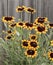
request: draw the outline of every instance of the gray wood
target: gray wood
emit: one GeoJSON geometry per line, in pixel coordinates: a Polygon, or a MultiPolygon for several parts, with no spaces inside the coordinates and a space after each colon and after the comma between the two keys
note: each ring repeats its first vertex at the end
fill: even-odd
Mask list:
{"type": "MultiPolygon", "coordinates": [[[[31,20],[32,20],[33,23],[34,21],[37,17],[42,17],[40,16],[47,17],[48,17],[49,21],[52,22],[53,22],[53,0],[8,0],[8,16],[15,16],[17,22],[20,17],[21,17],[19,13],[15,13],[17,12],[15,10],[17,6],[22,5],[20,6],[24,5],[28,7],[32,7],[32,8],[36,9],[37,12],[33,14],[33,16],[31,20]]],[[[2,16],[7,16],[7,0],[0,0],[0,18],[2,18],[2,16]]],[[[23,18],[22,16],[23,20],[28,21],[29,19],[29,14],[25,12],[23,14],[23,18]]],[[[2,23],[0,21],[0,31],[2,28],[2,24],[1,26],[2,23]]]]}

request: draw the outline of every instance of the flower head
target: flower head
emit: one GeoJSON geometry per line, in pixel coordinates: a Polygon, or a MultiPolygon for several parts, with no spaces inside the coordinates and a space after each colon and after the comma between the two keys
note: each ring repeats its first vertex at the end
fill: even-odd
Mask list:
{"type": "Polygon", "coordinates": [[[29,41],[27,40],[22,40],[22,45],[21,43],[22,47],[23,48],[28,48],[29,46],[29,41]]]}
{"type": "Polygon", "coordinates": [[[34,27],[33,23],[25,22],[24,24],[24,28],[29,29],[27,30],[32,30],[34,27]]]}
{"type": "Polygon", "coordinates": [[[9,23],[13,21],[14,21],[15,18],[12,16],[7,16],[9,17],[5,16],[2,18],[2,22],[9,23]]]}
{"type": "Polygon", "coordinates": [[[31,34],[30,36],[30,40],[36,40],[37,38],[38,37],[34,34],[31,34]]]}
{"type": "Polygon", "coordinates": [[[44,25],[40,25],[35,28],[37,34],[38,33],[40,34],[43,33],[45,34],[47,31],[47,27],[44,26],[44,25]]]}
{"type": "Polygon", "coordinates": [[[45,24],[43,23],[47,22],[48,19],[45,17],[38,17],[34,22],[34,23],[39,24],[45,24]]]}
{"type": "Polygon", "coordinates": [[[16,22],[14,22],[10,24],[9,27],[12,28],[16,27],[17,23],[16,25],[16,22]]]}
{"type": "Polygon", "coordinates": [[[17,25],[17,27],[24,27],[24,23],[22,22],[18,22],[17,25]]]}
{"type": "Polygon", "coordinates": [[[8,30],[7,33],[10,34],[13,32],[10,30],[8,30]]]}
{"type": "Polygon", "coordinates": [[[31,40],[29,44],[29,46],[35,49],[38,49],[39,48],[38,43],[36,40],[31,40]]]}
{"type": "Polygon", "coordinates": [[[7,35],[5,38],[5,40],[9,40],[13,38],[12,37],[11,35],[7,35]]]}
{"type": "Polygon", "coordinates": [[[53,23],[49,23],[49,28],[53,28],[53,23]]]}
{"type": "Polygon", "coordinates": [[[25,7],[26,6],[19,6],[16,8],[16,12],[20,12],[24,11],[25,7]]]}
{"type": "Polygon", "coordinates": [[[13,30],[8,30],[7,33],[8,35],[12,35],[12,36],[16,34],[17,31],[16,30],[12,31],[13,30]]]}
{"type": "Polygon", "coordinates": [[[32,48],[30,48],[25,51],[25,55],[28,57],[35,58],[37,55],[37,51],[32,48]]]}
{"type": "Polygon", "coordinates": [[[48,51],[48,56],[51,61],[53,61],[53,52],[51,50],[49,53],[48,51]]]}
{"type": "Polygon", "coordinates": [[[26,12],[31,13],[32,13],[32,14],[36,12],[36,10],[30,7],[28,7],[27,9],[26,7],[26,12]]]}

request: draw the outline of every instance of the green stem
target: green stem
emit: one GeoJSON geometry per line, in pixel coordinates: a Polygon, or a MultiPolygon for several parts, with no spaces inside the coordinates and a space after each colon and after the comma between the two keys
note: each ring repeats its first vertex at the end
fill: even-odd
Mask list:
{"type": "Polygon", "coordinates": [[[21,13],[21,21],[22,19],[22,11],[21,13]]]}
{"type": "Polygon", "coordinates": [[[29,64],[30,65],[32,65],[32,58],[27,58],[27,60],[29,64]]]}
{"type": "Polygon", "coordinates": [[[21,36],[21,41],[23,38],[23,29],[21,27],[20,29],[22,33],[21,36]]]}
{"type": "Polygon", "coordinates": [[[32,59],[29,60],[29,65],[33,64],[32,63],[32,59]]]}
{"type": "Polygon", "coordinates": [[[29,15],[28,19],[29,17],[28,21],[30,22],[31,16],[30,12],[29,14],[29,15]]]}

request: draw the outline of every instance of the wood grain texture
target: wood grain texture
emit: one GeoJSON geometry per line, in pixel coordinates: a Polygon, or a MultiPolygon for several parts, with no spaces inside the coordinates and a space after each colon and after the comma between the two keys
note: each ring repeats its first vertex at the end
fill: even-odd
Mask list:
{"type": "MultiPolygon", "coordinates": [[[[29,18],[29,14],[25,12],[24,11],[22,16],[23,20],[28,21],[29,19],[31,19],[30,22],[34,22],[35,19],[39,16],[40,18],[42,15],[43,17],[48,17],[48,18],[50,22],[53,22],[53,0],[8,0],[8,16],[15,16],[17,22],[18,20],[21,17],[20,13],[16,13],[16,11],[15,10],[17,6],[19,6],[19,5],[22,6],[23,5],[27,6],[27,7],[31,7],[33,8],[36,9],[37,12],[32,15],[32,19],[31,18],[29,18]],[[32,21],[31,21],[32,20],[32,21]]],[[[7,16],[7,0],[0,0],[0,19],[2,16],[7,16]]],[[[0,30],[2,27],[1,25],[2,23],[0,22],[1,24],[0,24],[0,30]]]]}

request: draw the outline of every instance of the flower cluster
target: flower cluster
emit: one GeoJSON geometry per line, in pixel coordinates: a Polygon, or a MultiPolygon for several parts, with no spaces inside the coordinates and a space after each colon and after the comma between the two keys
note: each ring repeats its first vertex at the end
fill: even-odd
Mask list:
{"type": "MultiPolygon", "coordinates": [[[[51,49],[50,51],[49,49],[48,54],[49,59],[53,61],[53,51],[51,49]]],[[[53,47],[53,40],[51,41],[50,42],[50,46],[53,47]]]]}
{"type": "MultiPolygon", "coordinates": [[[[14,50],[14,45],[16,43],[18,44],[17,48],[16,48],[16,53],[18,56],[19,54],[17,54],[17,53],[20,53],[20,57],[22,53],[24,58],[30,58],[31,59],[31,58],[34,59],[34,58],[36,59],[37,58],[40,56],[41,58],[43,54],[43,58],[45,58],[50,60],[53,61],[53,40],[50,39],[50,36],[48,35],[48,31],[50,31],[53,34],[53,23],[51,23],[49,22],[47,17],[39,17],[35,19],[35,21],[33,23],[28,22],[27,21],[26,22],[21,20],[20,21],[17,21],[17,22],[15,21],[15,17],[12,16],[4,16],[4,17],[2,17],[2,22],[5,23],[7,27],[7,31],[3,31],[3,33],[5,33],[6,36],[5,37],[4,40],[5,40],[5,42],[10,43],[13,42],[13,46],[12,46],[14,50]],[[27,38],[25,39],[25,35],[27,38]],[[27,35],[28,35],[28,38],[27,35]],[[27,31],[25,32],[25,31],[27,31]],[[47,47],[49,47],[47,48],[47,47]],[[17,49],[18,48],[18,50],[17,49]],[[24,51],[22,52],[22,51],[24,51]],[[45,52],[43,53],[43,52],[45,52]],[[29,32],[28,32],[29,31],[29,32]],[[18,52],[17,52],[18,51],[18,52]],[[25,56],[25,57],[24,56],[25,56]],[[46,57],[47,56],[47,57],[46,57]]],[[[19,12],[20,13],[21,12],[22,13],[24,10],[25,12],[32,14],[35,13],[37,11],[34,9],[30,7],[26,7],[26,6],[19,6],[16,8],[16,12],[19,12]]],[[[38,63],[38,60],[37,60],[38,63]]],[[[9,50],[11,52],[11,51],[9,50]]],[[[39,60],[39,61],[41,61],[39,60]]]]}
{"type": "Polygon", "coordinates": [[[22,45],[21,43],[22,47],[22,48],[26,49],[25,55],[27,55],[27,57],[32,57],[33,58],[37,56],[37,49],[39,48],[36,36],[34,35],[30,35],[29,40],[22,40],[22,45]]]}
{"type": "Polygon", "coordinates": [[[30,7],[23,6],[19,6],[16,8],[16,12],[21,12],[25,11],[29,13],[33,13],[32,14],[36,12],[36,10],[30,7]]]}

